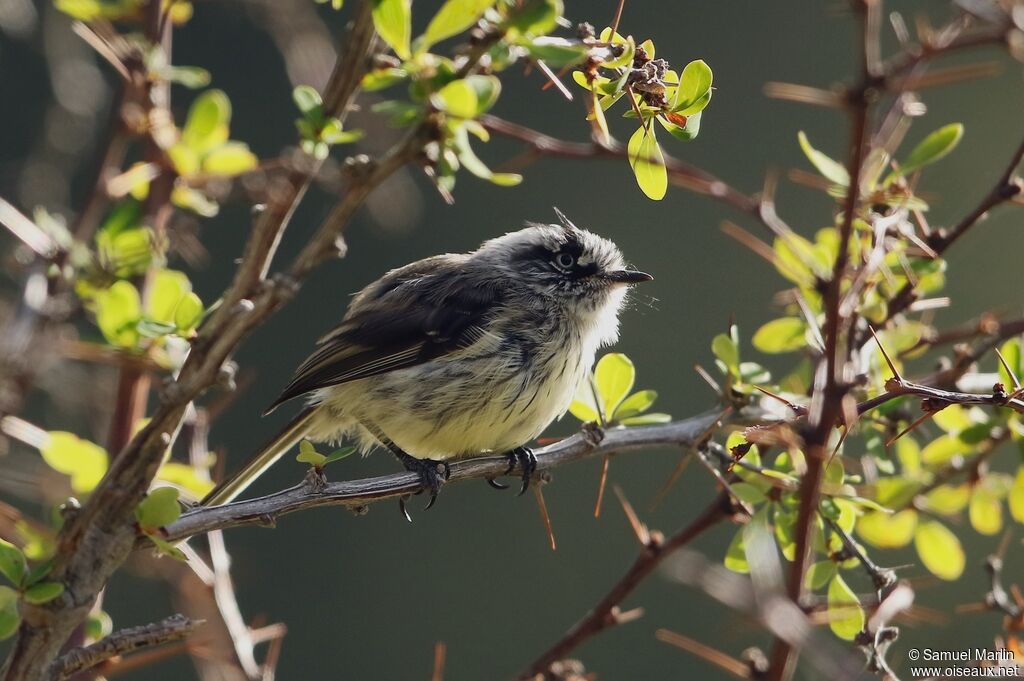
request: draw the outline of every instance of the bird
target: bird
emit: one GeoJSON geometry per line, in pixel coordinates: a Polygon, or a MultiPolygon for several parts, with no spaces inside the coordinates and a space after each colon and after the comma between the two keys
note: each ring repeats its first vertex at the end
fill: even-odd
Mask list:
{"type": "Polygon", "coordinates": [[[305,398],[306,406],[261,452],[207,495],[202,504],[213,507],[231,502],[300,440],[335,443],[351,438],[363,454],[380,447],[390,450],[430,494],[429,509],[450,472],[450,460],[481,455],[503,455],[509,459],[508,474],[519,464],[522,471],[521,495],[536,469],[536,457],[527,445],[566,412],[580,385],[589,378],[598,349],[619,339],[619,315],[629,288],[654,277],[626,266],[621,250],[610,240],[578,227],[555,207],[558,224],[535,223],[486,241],[473,252],[432,256],[389,271],[354,296],[340,324],[323,337],[264,415],[292,399],[305,398]]]}

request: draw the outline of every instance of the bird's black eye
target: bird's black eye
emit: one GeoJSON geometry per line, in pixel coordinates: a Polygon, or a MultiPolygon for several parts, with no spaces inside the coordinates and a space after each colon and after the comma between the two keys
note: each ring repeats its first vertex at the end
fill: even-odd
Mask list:
{"type": "Polygon", "coordinates": [[[562,269],[570,269],[575,265],[576,261],[575,257],[568,253],[563,252],[558,254],[555,259],[555,262],[558,267],[562,269]]]}

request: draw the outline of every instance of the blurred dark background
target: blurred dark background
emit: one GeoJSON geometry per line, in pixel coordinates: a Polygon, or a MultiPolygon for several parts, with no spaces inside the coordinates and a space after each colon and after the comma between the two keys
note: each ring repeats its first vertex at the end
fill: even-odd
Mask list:
{"type": "MultiPolygon", "coordinates": [[[[365,518],[331,508],[286,517],[275,531],[242,528],[226,533],[242,611],[289,626],[277,678],[428,679],[436,640],[448,644],[447,680],[510,678],[579,618],[631,562],[638,547],[611,495],[599,520],[592,515],[600,464],[592,459],[557,471],[545,492],[559,546],[551,552],[533,499],[492,491],[484,483],[452,485],[428,514],[415,499],[411,526],[391,503],[373,505],[365,518]]],[[[350,295],[387,269],[437,252],[466,250],[527,220],[550,220],[556,204],[577,222],[617,241],[632,263],[656,276],[625,313],[619,349],[637,361],[639,387],[659,390],[657,409],[681,417],[709,409],[715,397],[691,369],[695,362],[712,365],[708,342],[735,317],[745,338],[773,315],[770,296],[784,285],[771,268],[718,231],[724,218],[759,229],[728,207],[672,187],[663,202],[650,202],[638,191],[625,161],[544,160],[529,167],[521,187],[502,189],[460,174],[454,206],[446,206],[422,177],[408,175],[382,189],[347,232],[349,256],[320,269],[291,304],[256,333],[237,356],[246,388],[214,426],[211,441],[235,465],[249,455],[289,416],[284,410],[264,420],[258,416],[321,334],[340,318],[350,295]]],[[[852,73],[855,55],[853,21],[842,2],[660,2],[628,0],[622,22],[622,32],[652,40],[675,68],[701,57],[714,68],[716,91],[697,140],[687,144],[662,136],[667,151],[721,176],[744,191],[757,191],[768,169],[809,168],[795,141],[803,129],[818,148],[843,159],[848,125],[841,113],[766,99],[761,88],[768,79],[827,87],[852,73]]],[[[38,205],[70,217],[81,205],[111,102],[111,77],[48,2],[1,0],[0,13],[0,194],[27,212],[38,205]]],[[[260,157],[272,157],[296,142],[290,91],[297,81],[320,85],[331,62],[330,37],[340,35],[351,8],[337,14],[307,0],[213,1],[196,2],[194,20],[174,33],[174,62],[207,68],[235,106],[231,137],[247,141],[260,157]]],[[[932,199],[931,224],[951,224],[976,203],[998,177],[1024,130],[1021,65],[995,53],[956,58],[997,59],[1003,66],[1001,76],[924,92],[929,111],[911,130],[904,150],[942,123],[963,121],[967,135],[953,155],[924,174],[923,192],[932,199]]],[[[701,595],[654,576],[624,605],[645,607],[644,618],[594,638],[577,653],[601,679],[725,678],[707,664],[653,639],[655,628],[668,627],[736,655],[748,645],[768,643],[755,625],[701,595]]],[[[1007,209],[975,230],[951,252],[948,290],[954,305],[938,316],[943,325],[967,319],[985,309],[1020,310],[1020,257],[1024,240],[1019,214],[1007,209]]],[[[989,647],[998,625],[997,614],[952,615],[956,605],[980,600],[987,587],[980,561],[998,542],[963,528],[970,564],[959,583],[939,585],[918,568],[918,602],[946,613],[946,620],[907,626],[891,661],[906,664],[902,652],[911,646],[941,648],[989,647]]],[[[645,509],[680,457],[666,448],[614,458],[610,474],[652,526],[669,532],[682,524],[715,494],[711,478],[694,465],[655,513],[645,509]]],[[[566,101],[535,74],[511,74],[494,113],[561,137],[586,139],[583,103],[566,101]]],[[[200,226],[210,265],[193,273],[199,294],[211,301],[228,281],[250,222],[246,205],[234,204],[200,226]]],[[[105,601],[117,627],[160,619],[173,607],[158,584],[126,569],[111,584],[105,601]]],[[[29,415],[43,427],[67,429],[103,441],[105,413],[35,396],[29,415]]],[[[783,182],[778,209],[789,224],[808,234],[831,223],[831,202],[823,195],[783,182]]],[[[110,374],[62,366],[43,381],[103,406],[113,387],[110,374]]],[[[332,198],[319,190],[304,203],[285,240],[280,260],[295,252],[327,212],[332,198]]],[[[381,455],[332,466],[331,477],[357,477],[397,470],[392,457],[381,455]]],[[[602,26],[611,21],[616,2],[566,0],[568,17],[602,26]]],[[[285,459],[252,491],[261,492],[292,484],[303,474],[303,465],[285,459]]],[[[186,679],[195,674],[181,657],[124,678],[186,679]]],[[[360,113],[350,123],[370,131],[363,148],[376,151],[394,134],[360,113]]],[[[732,533],[722,526],[695,544],[717,561],[732,533]]],[[[910,18],[919,11],[944,20],[946,2],[889,3],[910,18]]],[[[516,145],[496,140],[478,151],[495,167],[518,151],[516,145]]],[[[173,105],[180,121],[194,93],[176,87],[173,105]]],[[[886,565],[914,562],[911,552],[877,553],[886,565]]],[[[413,11],[421,26],[440,3],[419,1],[413,11]]],[[[571,418],[551,427],[551,434],[568,434],[577,426],[571,418]]],[[[629,125],[613,117],[612,126],[624,140],[629,125]]],[[[787,367],[786,357],[765,360],[773,368],[787,367]]]]}

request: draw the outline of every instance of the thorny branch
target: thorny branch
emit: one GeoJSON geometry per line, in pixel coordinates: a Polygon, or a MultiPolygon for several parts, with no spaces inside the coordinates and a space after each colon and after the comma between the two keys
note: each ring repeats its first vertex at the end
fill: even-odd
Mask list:
{"type": "Polygon", "coordinates": [[[62,681],[120,655],[142,649],[184,639],[204,623],[179,615],[174,615],[158,622],[146,625],[119,630],[88,646],[72,649],[65,653],[50,665],[49,676],[50,681],[62,681]]]}
{"type": "MultiPolygon", "coordinates": [[[[419,493],[422,488],[418,477],[411,473],[401,473],[351,482],[325,482],[318,476],[312,475],[299,485],[270,495],[215,507],[199,507],[184,513],[179,520],[166,528],[168,540],[173,541],[216,530],[243,525],[271,525],[282,515],[318,506],[339,505],[354,509],[361,509],[374,502],[419,493]]],[[[575,460],[602,455],[663,445],[689,447],[696,446],[721,419],[721,412],[715,411],[663,425],[610,430],[597,445],[585,435],[576,435],[536,451],[538,475],[575,460]]],[[[502,476],[507,472],[508,462],[505,457],[481,457],[451,463],[449,483],[466,480],[480,480],[502,476]]]]}

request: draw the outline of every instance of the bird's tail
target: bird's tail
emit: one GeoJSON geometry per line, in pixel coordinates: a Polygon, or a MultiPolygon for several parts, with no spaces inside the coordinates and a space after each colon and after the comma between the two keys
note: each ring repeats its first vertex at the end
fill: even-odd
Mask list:
{"type": "Polygon", "coordinates": [[[217,506],[229,503],[235,499],[271,466],[307,434],[311,420],[318,407],[310,405],[293,419],[254,457],[241,468],[216,486],[200,503],[204,506],[217,506]]]}

